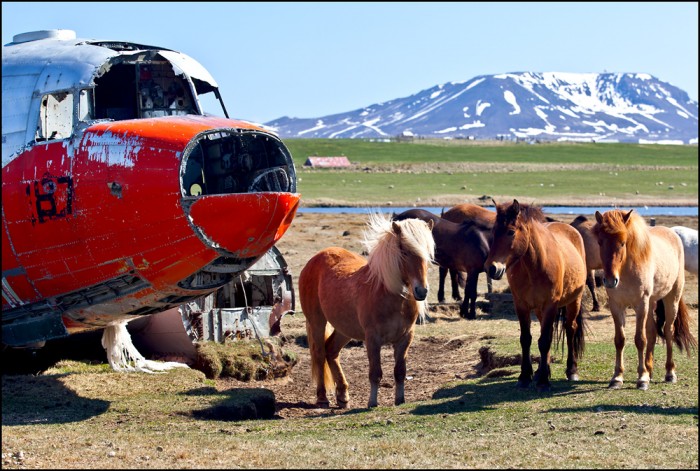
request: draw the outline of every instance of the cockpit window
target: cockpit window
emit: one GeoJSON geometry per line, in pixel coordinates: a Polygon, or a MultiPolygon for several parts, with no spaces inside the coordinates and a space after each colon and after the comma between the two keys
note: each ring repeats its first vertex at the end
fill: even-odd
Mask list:
{"type": "Polygon", "coordinates": [[[150,60],[146,62],[128,61],[114,64],[101,76],[95,80],[95,118],[119,120],[145,118],[173,115],[198,114],[196,103],[193,99],[190,84],[183,75],[175,73],[173,67],[169,62],[161,60],[150,60]]]}
{"type": "Polygon", "coordinates": [[[35,137],[37,142],[42,141],[65,139],[71,137],[73,126],[73,97],[72,93],[64,91],[47,94],[42,97],[39,120],[35,137]]]}

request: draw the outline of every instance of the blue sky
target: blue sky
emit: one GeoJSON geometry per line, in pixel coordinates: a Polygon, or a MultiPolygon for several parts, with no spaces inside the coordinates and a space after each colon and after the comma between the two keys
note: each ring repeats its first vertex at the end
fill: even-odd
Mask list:
{"type": "Polygon", "coordinates": [[[687,92],[691,99],[698,100],[698,2],[560,2],[556,3],[464,2],[322,2],[132,2],[2,2],[2,44],[8,44],[16,33],[45,29],[73,29],[79,38],[126,40],[178,50],[198,60],[217,80],[230,116],[262,123],[284,116],[311,118],[349,111],[406,96],[443,83],[465,81],[479,75],[521,71],[594,73],[607,72],[648,73],[687,92]]]}

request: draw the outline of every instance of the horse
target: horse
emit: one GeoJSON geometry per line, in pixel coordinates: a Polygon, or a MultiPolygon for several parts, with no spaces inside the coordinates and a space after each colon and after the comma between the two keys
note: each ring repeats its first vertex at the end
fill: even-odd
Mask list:
{"type": "Polygon", "coordinates": [[[668,227],[660,226],[649,227],[641,216],[632,210],[628,212],[616,209],[601,213],[596,210],[595,217],[597,222],[593,229],[598,241],[604,274],[603,283],[607,292],[615,329],[616,356],[614,373],[608,387],[612,389],[620,389],[623,383],[625,335],[624,331],[626,306],[632,306],[636,315],[635,343],[638,355],[638,376],[636,385],[639,390],[647,390],[652,376],[654,350],[657,334],[666,342],[666,382],[673,383],[677,381],[673,356],[673,343],[688,353],[698,345],[690,330],[688,310],[682,298],[685,280],[683,247],[679,236],[668,227]],[[656,311],[656,329],[653,321],[656,311]]]}
{"type": "Polygon", "coordinates": [[[550,390],[550,354],[555,322],[561,320],[560,312],[565,312],[565,328],[568,349],[566,373],[567,380],[578,381],[578,361],[584,351],[584,331],[582,307],[582,299],[586,278],[585,252],[582,237],[571,225],[560,222],[542,222],[544,215],[539,207],[522,205],[515,198],[512,203],[496,204],[496,221],[492,231],[493,239],[485,268],[492,278],[498,280],[506,273],[520,327],[520,341],[522,352],[521,373],[516,384],[519,388],[528,388],[533,378],[530,350],[532,338],[530,330],[531,310],[535,311],[540,324],[539,350],[541,355],[538,369],[534,377],[539,392],[550,390]]]}
{"type": "Polygon", "coordinates": [[[698,231],[694,229],[683,226],[674,226],[670,228],[678,234],[682,242],[684,251],[685,262],[684,269],[698,276],[698,231]]]}
{"type": "MultiPolygon", "coordinates": [[[[447,211],[442,211],[440,216],[444,219],[458,224],[465,223],[473,224],[481,230],[486,232],[489,236],[494,223],[495,223],[496,213],[476,204],[464,203],[453,206],[447,211]]],[[[461,300],[457,281],[458,277],[465,279],[466,275],[462,276],[450,268],[449,273],[451,281],[452,291],[452,298],[456,301],[461,300]]],[[[492,293],[492,279],[487,275],[487,289],[488,293],[492,293]]],[[[440,280],[440,286],[444,286],[444,277],[441,273],[440,280]]],[[[476,279],[473,283],[478,285],[478,273],[476,279]]]]}
{"type": "Polygon", "coordinates": [[[338,408],[346,408],[349,402],[348,385],[339,360],[339,352],[352,339],[364,341],[369,362],[370,393],[368,403],[369,408],[378,406],[378,391],[382,375],[380,352],[382,345],[391,344],[394,352],[395,406],[405,403],[404,388],[408,348],[413,340],[416,321],[424,317],[427,310],[428,280],[428,266],[433,263],[435,244],[431,233],[432,223],[416,219],[401,221],[390,221],[379,213],[370,213],[363,242],[368,254],[368,259],[340,247],[330,247],[322,250],[312,257],[302,269],[298,282],[301,305],[306,321],[306,327],[311,358],[312,379],[316,385],[317,407],[329,407],[327,395],[335,390],[338,408]]]}
{"type": "Polygon", "coordinates": [[[590,220],[581,214],[569,224],[576,229],[581,235],[584,243],[587,274],[586,284],[592,296],[593,305],[591,310],[594,312],[600,311],[600,307],[595,290],[596,286],[595,281],[595,271],[603,268],[602,262],[600,258],[600,253],[597,240],[592,231],[595,222],[590,220]]]}
{"type": "MultiPolygon", "coordinates": [[[[432,234],[435,241],[435,260],[439,267],[439,287],[437,296],[440,303],[445,301],[444,283],[448,270],[453,274],[462,272],[466,273],[465,297],[460,306],[460,316],[467,319],[475,319],[478,275],[483,271],[483,267],[489,248],[488,237],[491,232],[470,224],[458,224],[444,219],[427,210],[419,209],[411,209],[393,216],[393,220],[405,220],[412,218],[433,222],[432,234]]],[[[453,291],[456,283],[453,279],[453,291]]]]}

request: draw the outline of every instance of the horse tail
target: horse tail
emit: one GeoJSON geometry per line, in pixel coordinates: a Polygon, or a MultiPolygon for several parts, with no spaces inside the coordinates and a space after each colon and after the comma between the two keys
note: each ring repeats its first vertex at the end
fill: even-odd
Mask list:
{"type": "Polygon", "coordinates": [[[581,358],[585,350],[585,328],[588,327],[587,322],[584,326],[583,306],[582,304],[576,317],[576,323],[578,327],[574,333],[573,346],[575,354],[577,358],[581,358]]]}
{"type": "Polygon", "coordinates": [[[325,354],[325,343],[333,329],[324,322],[324,329],[323,342],[319,345],[316,339],[314,328],[318,328],[318,325],[313,325],[307,318],[306,326],[308,346],[311,353],[311,374],[314,384],[317,385],[317,372],[323,367],[324,383],[328,394],[334,394],[334,382],[325,354]],[[322,358],[321,362],[318,358],[322,358]]]}
{"type": "MultiPolygon", "coordinates": [[[[574,332],[572,341],[573,351],[577,358],[580,358],[583,354],[585,350],[585,330],[588,326],[586,323],[584,326],[583,306],[581,305],[575,319],[577,328],[574,332]]],[[[566,328],[561,326],[566,323],[566,307],[559,307],[555,320],[553,337],[556,339],[556,350],[561,342],[561,347],[562,357],[564,354],[564,339],[566,328]]]]}
{"type": "MultiPolygon", "coordinates": [[[[691,350],[695,351],[697,347],[697,341],[692,334],[689,324],[689,312],[682,298],[679,300],[678,312],[674,321],[674,342],[681,352],[685,350],[689,357],[691,353],[691,350]]],[[[665,305],[660,299],[656,304],[655,308],[657,332],[663,341],[665,341],[663,330],[666,318],[665,313],[665,305]]]]}

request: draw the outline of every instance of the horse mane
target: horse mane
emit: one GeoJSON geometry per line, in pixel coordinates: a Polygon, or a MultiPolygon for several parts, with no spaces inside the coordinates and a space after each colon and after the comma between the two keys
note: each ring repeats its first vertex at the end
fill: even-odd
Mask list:
{"type": "Polygon", "coordinates": [[[572,221],[571,225],[575,225],[574,226],[588,221],[588,218],[584,215],[579,215],[572,221]]]}
{"type": "MultiPolygon", "coordinates": [[[[543,210],[538,206],[532,205],[525,203],[519,203],[520,210],[519,214],[523,222],[531,221],[546,222],[547,218],[544,214],[543,210]]],[[[513,201],[502,205],[501,204],[502,211],[505,213],[509,211],[513,205],[513,201]]]]}
{"type": "Polygon", "coordinates": [[[423,260],[430,263],[434,259],[435,243],[431,231],[423,220],[415,219],[408,219],[401,221],[394,221],[401,229],[400,239],[393,229],[391,220],[387,219],[380,213],[370,213],[364,236],[363,244],[368,252],[368,265],[371,282],[385,286],[388,291],[404,296],[406,289],[402,282],[401,270],[403,258],[401,247],[415,254],[423,260]]]}
{"type": "Polygon", "coordinates": [[[520,214],[523,221],[537,221],[542,222],[546,221],[546,217],[540,207],[532,205],[525,203],[520,203],[520,214]]]}
{"type": "Polygon", "coordinates": [[[651,252],[651,241],[648,234],[647,225],[643,218],[632,210],[626,223],[624,218],[628,213],[622,210],[616,209],[604,212],[601,228],[604,232],[612,235],[626,233],[627,237],[626,248],[628,256],[635,260],[644,262],[649,259],[651,252]]]}

